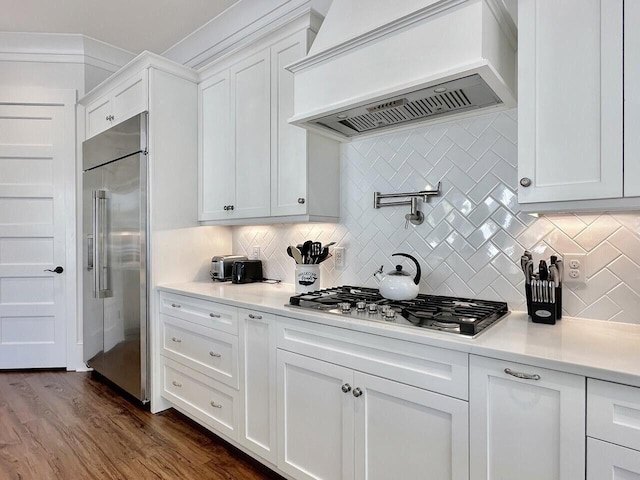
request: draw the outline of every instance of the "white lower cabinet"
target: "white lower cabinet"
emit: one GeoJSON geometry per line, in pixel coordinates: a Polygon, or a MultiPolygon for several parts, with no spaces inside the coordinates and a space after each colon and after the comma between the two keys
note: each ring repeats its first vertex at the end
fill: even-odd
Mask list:
{"type": "Polygon", "coordinates": [[[240,443],[255,453],[274,464],[277,460],[276,455],[276,363],[275,316],[260,312],[245,310],[239,310],[242,375],[242,381],[241,390],[244,392],[240,420],[240,443]]]}
{"type": "Polygon", "coordinates": [[[279,445],[278,468],[298,479],[364,479],[371,480],[423,478],[461,480],[469,478],[468,461],[468,411],[466,402],[305,356],[278,349],[278,435],[279,445]]]}
{"type": "Polygon", "coordinates": [[[470,355],[470,382],[470,480],[581,480],[585,478],[585,377],[521,364],[470,355]]]}
{"type": "Polygon", "coordinates": [[[587,480],[640,480],[640,452],[636,450],[631,449],[592,438],[587,438],[587,480]]]}

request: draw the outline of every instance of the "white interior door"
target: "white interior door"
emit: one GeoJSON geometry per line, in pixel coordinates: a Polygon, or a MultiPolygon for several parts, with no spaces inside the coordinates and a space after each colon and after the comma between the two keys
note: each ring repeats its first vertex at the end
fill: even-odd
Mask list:
{"type": "Polygon", "coordinates": [[[62,104],[3,103],[0,98],[0,368],[66,367],[66,330],[65,307],[67,283],[65,234],[67,221],[65,214],[65,172],[74,165],[73,141],[69,142],[68,128],[73,132],[74,126],[69,124],[69,109],[62,104]],[[47,272],[58,266],[66,270],[62,273],[47,272]]]}

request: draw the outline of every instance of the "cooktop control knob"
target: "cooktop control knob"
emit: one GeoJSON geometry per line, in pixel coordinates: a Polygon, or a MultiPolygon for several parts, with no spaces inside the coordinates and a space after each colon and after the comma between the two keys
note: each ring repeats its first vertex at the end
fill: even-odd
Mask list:
{"type": "Polygon", "coordinates": [[[378,304],[374,303],[369,303],[367,306],[367,310],[369,314],[376,314],[378,311],[378,304]]]}
{"type": "Polygon", "coordinates": [[[350,312],[351,308],[351,303],[349,302],[342,302],[338,304],[338,306],[343,313],[345,313],[350,312]]]}
{"type": "Polygon", "coordinates": [[[359,301],[356,303],[356,307],[358,311],[364,311],[366,308],[366,302],[364,301],[359,301]]]}
{"type": "Polygon", "coordinates": [[[387,308],[384,314],[384,316],[385,320],[390,321],[395,319],[396,315],[396,310],[390,307],[388,308],[387,308]]]}

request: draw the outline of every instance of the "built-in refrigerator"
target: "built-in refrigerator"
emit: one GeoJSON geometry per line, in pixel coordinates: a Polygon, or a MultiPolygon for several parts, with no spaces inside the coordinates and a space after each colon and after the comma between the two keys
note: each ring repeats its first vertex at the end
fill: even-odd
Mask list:
{"type": "Polygon", "coordinates": [[[83,358],[87,365],[113,383],[144,403],[148,401],[149,390],[148,293],[148,213],[147,114],[143,113],[85,141],[83,147],[83,243],[84,247],[83,290],[83,358]]]}

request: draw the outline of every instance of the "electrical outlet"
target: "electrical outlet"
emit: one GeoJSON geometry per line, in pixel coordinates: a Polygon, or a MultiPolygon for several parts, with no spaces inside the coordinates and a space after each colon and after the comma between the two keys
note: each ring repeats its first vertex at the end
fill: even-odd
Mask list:
{"type": "Polygon", "coordinates": [[[337,269],[341,269],[345,267],[345,248],[343,247],[335,247],[334,250],[334,267],[337,269]]]}
{"type": "Polygon", "coordinates": [[[261,249],[259,245],[254,245],[252,248],[252,259],[260,259],[261,251],[261,249]]]}
{"type": "Polygon", "coordinates": [[[565,276],[564,281],[573,285],[586,285],[586,254],[579,253],[581,254],[567,254],[563,255],[563,259],[565,270],[565,276]]]}

